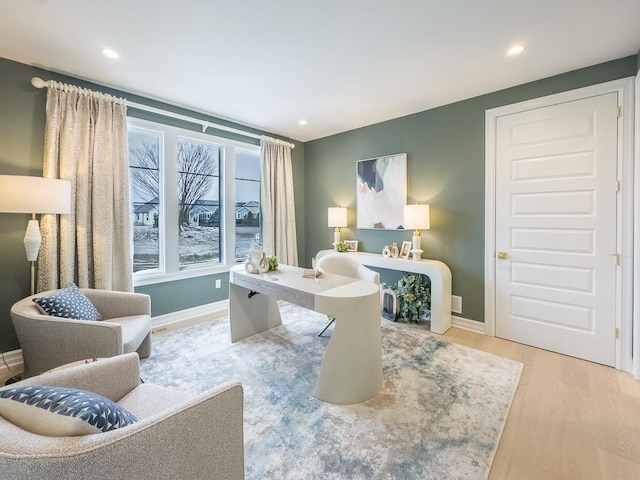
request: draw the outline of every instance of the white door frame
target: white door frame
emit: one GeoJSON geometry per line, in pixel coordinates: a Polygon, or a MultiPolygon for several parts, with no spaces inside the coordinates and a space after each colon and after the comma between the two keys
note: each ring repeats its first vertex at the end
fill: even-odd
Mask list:
{"type": "MultiPolygon", "coordinates": [[[[640,71],[635,78],[635,157],[634,168],[635,196],[634,205],[639,205],[640,199],[640,94],[640,71]]],[[[633,301],[632,353],[633,353],[631,372],[636,379],[640,380],[640,295],[635,295],[633,301]]],[[[640,221],[635,221],[634,226],[634,252],[640,252],[640,221]]],[[[634,285],[640,285],[640,255],[636,254],[634,257],[634,285]]],[[[636,212],[634,218],[638,216],[640,212],[636,212]]]]}
{"type": "MultiPolygon", "coordinates": [[[[616,340],[616,369],[631,371],[632,359],[633,286],[634,270],[633,258],[634,238],[633,206],[634,194],[634,118],[633,77],[617,80],[492,109],[485,111],[485,307],[484,312],[485,334],[495,336],[496,324],[495,314],[496,308],[495,292],[496,288],[495,263],[495,236],[496,220],[495,216],[496,136],[496,123],[498,117],[617,91],[622,114],[618,120],[618,139],[617,178],[621,183],[621,190],[617,200],[618,212],[617,248],[621,259],[621,266],[617,273],[616,310],[616,326],[621,334],[616,340]]],[[[640,319],[635,318],[636,329],[640,329],[640,319]]],[[[639,238],[636,245],[640,248],[639,238]]]]}

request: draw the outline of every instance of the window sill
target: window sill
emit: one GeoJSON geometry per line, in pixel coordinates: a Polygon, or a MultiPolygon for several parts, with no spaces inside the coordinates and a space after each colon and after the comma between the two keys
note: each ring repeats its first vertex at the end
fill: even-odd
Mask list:
{"type": "Polygon", "coordinates": [[[150,285],[183,280],[193,278],[227,273],[233,265],[218,265],[213,267],[187,269],[179,272],[169,273],[164,273],[146,274],[138,276],[134,274],[133,281],[134,287],[150,285]]]}

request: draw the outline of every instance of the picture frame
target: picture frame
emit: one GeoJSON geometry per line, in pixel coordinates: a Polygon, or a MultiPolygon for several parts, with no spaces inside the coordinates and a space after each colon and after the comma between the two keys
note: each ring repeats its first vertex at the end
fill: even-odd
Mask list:
{"type": "Polygon", "coordinates": [[[410,252],[412,248],[412,242],[410,241],[403,241],[403,243],[400,250],[399,257],[407,259],[409,258],[410,252]]]}
{"type": "Polygon", "coordinates": [[[357,229],[374,229],[391,230],[404,229],[404,208],[407,198],[407,153],[400,153],[356,161],[356,199],[357,229]]]}
{"type": "Polygon", "coordinates": [[[347,252],[357,252],[358,248],[358,241],[356,240],[346,240],[345,242],[347,245],[347,252]]]}

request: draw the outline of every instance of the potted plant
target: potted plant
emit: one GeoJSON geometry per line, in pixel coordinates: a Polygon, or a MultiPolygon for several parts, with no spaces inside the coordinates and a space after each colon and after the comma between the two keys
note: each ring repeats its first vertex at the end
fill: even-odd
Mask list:
{"type": "Polygon", "coordinates": [[[340,242],[338,242],[335,246],[337,252],[343,253],[348,251],[348,245],[346,242],[342,241],[340,242]]]}
{"type": "Polygon", "coordinates": [[[404,273],[403,277],[399,280],[396,289],[397,298],[400,303],[400,316],[408,323],[419,323],[420,317],[430,309],[430,282],[423,275],[412,273],[404,273]]]}

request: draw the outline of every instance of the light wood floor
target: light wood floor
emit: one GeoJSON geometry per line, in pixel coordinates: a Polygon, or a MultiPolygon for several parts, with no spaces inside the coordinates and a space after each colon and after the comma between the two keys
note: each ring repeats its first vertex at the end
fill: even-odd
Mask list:
{"type": "Polygon", "coordinates": [[[492,467],[489,480],[526,480],[530,479],[587,480],[595,479],[640,480],[640,383],[630,375],[611,368],[493,337],[485,336],[452,327],[444,336],[451,341],[522,362],[524,369],[492,467]]]}

